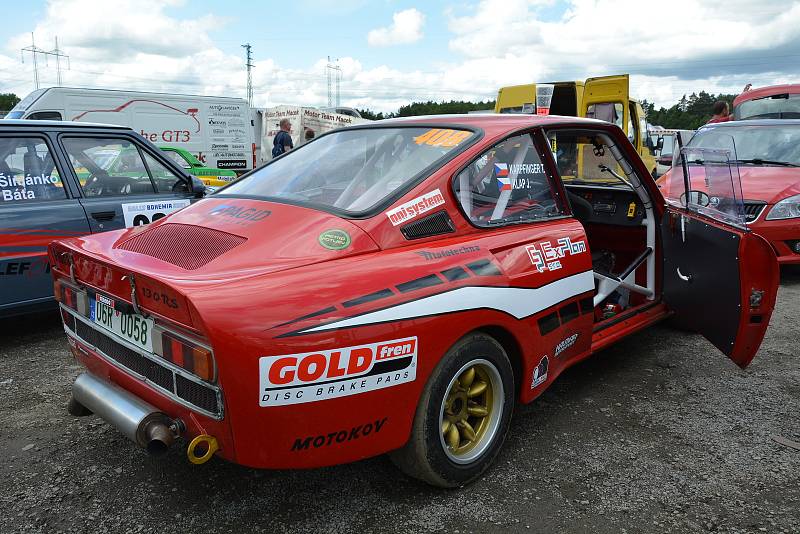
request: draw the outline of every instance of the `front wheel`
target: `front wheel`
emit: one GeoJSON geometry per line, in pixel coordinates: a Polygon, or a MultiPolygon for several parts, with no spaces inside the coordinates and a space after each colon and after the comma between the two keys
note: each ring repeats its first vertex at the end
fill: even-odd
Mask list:
{"type": "Polygon", "coordinates": [[[441,360],[432,374],[421,396],[410,438],[405,447],[389,454],[395,464],[407,474],[439,487],[458,487],[473,481],[486,470],[499,451],[508,429],[514,402],[514,378],[510,362],[501,345],[493,338],[484,334],[471,334],[456,343],[441,360]]]}

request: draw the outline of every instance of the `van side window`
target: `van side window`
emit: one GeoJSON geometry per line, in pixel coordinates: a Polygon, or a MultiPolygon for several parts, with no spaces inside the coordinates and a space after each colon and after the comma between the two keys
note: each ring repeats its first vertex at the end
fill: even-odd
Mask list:
{"type": "Polygon", "coordinates": [[[88,197],[146,194],[154,193],[155,189],[136,145],[124,139],[82,138],[66,138],[64,144],[69,158],[84,194],[88,197]]]}
{"type": "Polygon", "coordinates": [[[144,152],[145,159],[149,170],[155,183],[157,188],[157,192],[162,193],[169,193],[177,191],[180,187],[181,192],[187,190],[185,181],[177,176],[165,166],[159,162],[149,154],[144,152]]]}
{"type": "Polygon", "coordinates": [[[61,179],[55,167],[54,159],[44,139],[29,137],[27,138],[0,138],[0,206],[6,203],[12,204],[61,199],[66,198],[66,192],[61,179]]]}
{"type": "Polygon", "coordinates": [[[59,121],[63,120],[61,114],[55,111],[42,111],[40,112],[34,112],[26,118],[29,120],[50,120],[59,121]]]}
{"type": "Polygon", "coordinates": [[[492,227],[541,220],[564,214],[556,199],[551,180],[546,171],[530,135],[522,134],[505,140],[483,154],[455,177],[453,189],[465,214],[477,226],[492,227]]]}

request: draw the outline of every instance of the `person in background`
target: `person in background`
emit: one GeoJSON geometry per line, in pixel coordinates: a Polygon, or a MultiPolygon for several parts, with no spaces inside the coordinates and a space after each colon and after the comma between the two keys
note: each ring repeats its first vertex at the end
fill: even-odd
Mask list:
{"type": "Polygon", "coordinates": [[[280,121],[279,126],[280,130],[273,140],[273,145],[272,154],[273,158],[277,157],[289,151],[294,147],[292,139],[289,133],[291,126],[289,119],[285,118],[280,121]]]}
{"type": "Polygon", "coordinates": [[[706,123],[708,124],[726,122],[731,120],[730,112],[728,103],[724,101],[717,101],[713,107],[713,115],[711,119],[706,123]]]}
{"type": "Polygon", "coordinates": [[[307,128],[304,137],[306,142],[307,142],[315,138],[315,133],[313,129],[309,128],[307,128]]]}

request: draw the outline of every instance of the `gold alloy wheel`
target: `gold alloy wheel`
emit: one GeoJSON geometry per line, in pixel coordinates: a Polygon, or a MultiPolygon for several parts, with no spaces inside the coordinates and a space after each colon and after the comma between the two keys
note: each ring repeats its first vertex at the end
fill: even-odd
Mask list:
{"type": "Polygon", "coordinates": [[[460,464],[469,463],[482,454],[494,439],[503,409],[503,387],[498,371],[492,363],[481,359],[470,362],[461,368],[451,381],[440,412],[441,441],[447,455],[450,459],[460,464]]]}

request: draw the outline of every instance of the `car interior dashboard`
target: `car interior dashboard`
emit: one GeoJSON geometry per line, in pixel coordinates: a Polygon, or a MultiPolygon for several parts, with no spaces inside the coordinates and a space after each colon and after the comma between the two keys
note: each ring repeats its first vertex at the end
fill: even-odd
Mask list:
{"type": "Polygon", "coordinates": [[[565,184],[574,215],[585,224],[603,224],[619,226],[641,226],[645,214],[643,205],[636,193],[627,187],[604,184],[593,185],[587,184],[565,184]]]}

